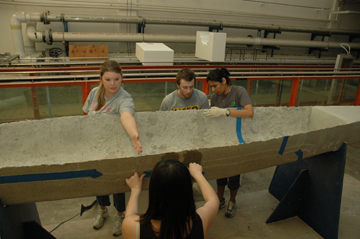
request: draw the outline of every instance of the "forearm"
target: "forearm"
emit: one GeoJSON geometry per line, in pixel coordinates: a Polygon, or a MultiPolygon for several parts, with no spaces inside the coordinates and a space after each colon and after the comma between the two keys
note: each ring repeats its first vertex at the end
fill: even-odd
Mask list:
{"type": "Polygon", "coordinates": [[[138,212],[138,203],[139,197],[141,190],[137,189],[132,189],[131,192],[130,196],[126,209],[125,216],[136,215],[138,212]]]}
{"type": "Polygon", "coordinates": [[[247,105],[245,106],[244,107],[244,108],[240,110],[236,109],[230,109],[230,115],[228,116],[239,118],[243,118],[248,117],[252,118],[254,115],[253,109],[252,105],[247,105]]]}
{"type": "Polygon", "coordinates": [[[124,128],[128,134],[131,138],[135,137],[139,135],[137,125],[135,119],[131,113],[129,112],[123,112],[120,117],[122,124],[124,128]]]}
{"type": "Polygon", "coordinates": [[[210,200],[217,200],[218,202],[218,197],[216,193],[212,187],[202,174],[198,174],[200,175],[196,175],[194,178],[198,184],[200,188],[205,201],[207,202],[210,200]]]}

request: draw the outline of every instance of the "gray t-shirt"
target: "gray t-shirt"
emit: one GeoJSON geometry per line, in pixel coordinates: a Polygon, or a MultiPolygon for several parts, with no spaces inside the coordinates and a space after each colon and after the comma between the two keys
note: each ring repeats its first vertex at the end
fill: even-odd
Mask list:
{"type": "Polygon", "coordinates": [[[163,100],[160,109],[162,111],[172,110],[175,111],[180,110],[205,109],[209,109],[209,102],[207,96],[203,92],[196,89],[194,89],[192,94],[190,98],[186,99],[179,96],[176,90],[166,96],[163,100]]]}
{"type": "Polygon", "coordinates": [[[215,106],[221,108],[231,108],[240,107],[245,108],[243,107],[249,104],[253,104],[245,88],[241,86],[232,86],[232,87],[229,93],[225,95],[218,95],[215,93],[212,94],[211,99],[211,106],[215,106]]]}
{"type": "Polygon", "coordinates": [[[133,100],[130,94],[127,92],[122,88],[113,96],[109,98],[105,97],[106,102],[104,106],[99,110],[95,111],[97,104],[97,100],[96,95],[99,88],[100,87],[94,87],[96,88],[92,89],[87,98],[83,107],[83,111],[89,115],[99,114],[104,113],[113,114],[117,114],[121,115],[124,112],[130,112],[133,116],[135,112],[133,100]]]}

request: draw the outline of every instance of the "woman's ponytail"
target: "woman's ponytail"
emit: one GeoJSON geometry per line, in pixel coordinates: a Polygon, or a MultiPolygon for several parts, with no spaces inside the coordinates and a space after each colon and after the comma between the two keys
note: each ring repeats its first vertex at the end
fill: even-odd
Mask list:
{"type": "Polygon", "coordinates": [[[97,111],[101,109],[105,104],[105,89],[103,84],[102,81],[100,81],[99,86],[99,88],[96,95],[98,105],[97,103],[97,105],[95,111],[97,111]]]}

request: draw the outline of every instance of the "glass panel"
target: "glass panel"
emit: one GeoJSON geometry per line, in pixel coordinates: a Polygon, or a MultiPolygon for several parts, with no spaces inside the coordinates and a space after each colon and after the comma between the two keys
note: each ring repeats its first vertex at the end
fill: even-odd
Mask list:
{"type": "Polygon", "coordinates": [[[91,84],[91,89],[95,88],[95,87],[99,86],[99,83],[95,83],[97,84],[91,84]]]}
{"type": "MultiPolygon", "coordinates": [[[[135,107],[136,112],[146,111],[158,111],[165,96],[169,94],[178,88],[175,82],[155,82],[151,83],[125,83],[121,85],[132,97],[134,101],[135,107]]],[[[202,87],[202,82],[196,82],[196,88],[201,91],[202,87]]]]}
{"type": "Polygon", "coordinates": [[[331,82],[331,80],[327,79],[321,79],[319,80],[302,80],[300,83],[300,88],[298,94],[298,106],[306,106],[323,105],[327,105],[327,102],[329,98],[329,94],[331,82]]]}
{"type": "Polygon", "coordinates": [[[280,80],[278,84],[277,91],[277,99],[276,106],[288,106],[289,104],[291,92],[292,84],[292,80],[280,80]]]}
{"type": "MultiPolygon", "coordinates": [[[[297,105],[301,106],[312,105],[347,104],[352,104],[355,100],[359,85],[359,79],[327,79],[323,80],[304,80],[300,82],[297,105]]],[[[76,115],[83,115],[82,108],[82,90],[81,86],[53,86],[51,87],[37,87],[37,91],[40,115],[41,118],[58,117],[76,115]]],[[[31,88],[27,87],[21,88],[0,88],[0,122],[8,122],[29,119],[34,119],[34,112],[32,99],[31,88]]],[[[136,111],[155,111],[159,110],[163,98],[168,94],[177,89],[176,82],[155,82],[153,83],[126,83],[121,86],[133,96],[136,111]]],[[[253,102],[254,106],[287,106],[289,102],[292,84],[292,80],[259,80],[251,82],[252,86],[251,98],[253,102]]],[[[239,79],[232,82],[235,85],[239,85],[247,88],[248,80],[239,79]]],[[[202,82],[196,82],[196,89],[202,90],[202,82]]],[[[99,85],[97,84],[92,84],[91,89],[99,85]]],[[[209,97],[213,94],[210,87],[209,97]]]]}
{"type": "Polygon", "coordinates": [[[30,88],[20,87],[22,88],[0,88],[0,122],[7,122],[23,120],[28,119],[34,119],[34,109],[33,111],[31,92],[30,88]]]}
{"type": "Polygon", "coordinates": [[[161,102],[166,95],[177,89],[176,82],[155,82],[153,83],[125,83],[121,85],[132,97],[134,101],[135,107],[136,112],[146,111],[156,111],[160,109],[161,102]]]}
{"type": "Polygon", "coordinates": [[[301,106],[328,105],[347,104],[353,104],[355,100],[358,88],[359,79],[322,79],[320,80],[304,80],[301,82],[299,94],[298,99],[298,105],[301,106]]]}
{"type": "Polygon", "coordinates": [[[359,86],[359,79],[344,79],[343,81],[343,85],[340,98],[339,103],[346,104],[354,104],[359,86]]]}
{"type": "MultiPolygon", "coordinates": [[[[290,98],[291,88],[292,81],[286,80],[281,81],[277,80],[257,80],[252,82],[252,89],[250,97],[253,103],[253,106],[287,106],[290,98]]],[[[231,82],[232,84],[242,86],[247,90],[248,80],[244,79],[239,79],[231,82]]],[[[210,87],[210,91],[209,96],[213,93],[210,87]]]]}
{"type": "Polygon", "coordinates": [[[39,105],[40,117],[42,118],[59,117],[64,116],[83,115],[82,106],[82,90],[81,86],[54,86],[50,87],[37,87],[38,101],[39,105]]]}
{"type": "Polygon", "coordinates": [[[252,82],[253,85],[251,94],[251,98],[253,103],[253,106],[275,106],[276,102],[277,89],[279,82],[278,80],[271,80],[267,81],[263,80],[257,80],[252,82]]]}

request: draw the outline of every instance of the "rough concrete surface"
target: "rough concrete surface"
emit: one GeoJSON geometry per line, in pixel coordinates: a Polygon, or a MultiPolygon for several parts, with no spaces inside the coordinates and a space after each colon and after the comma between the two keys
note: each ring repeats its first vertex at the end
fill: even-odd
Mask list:
{"type": "MultiPolygon", "coordinates": [[[[144,152],[140,155],[137,155],[128,136],[122,127],[118,116],[107,115],[67,117],[19,122],[0,125],[0,176],[7,176],[37,174],[50,174],[94,169],[102,174],[99,178],[83,177],[57,180],[31,181],[19,183],[0,183],[1,200],[5,204],[13,204],[108,194],[128,191],[124,180],[135,171],[140,172],[151,170],[157,161],[163,158],[175,158],[185,163],[197,162],[202,164],[208,179],[214,179],[253,171],[298,160],[296,151],[301,150],[304,158],[338,149],[344,141],[351,143],[359,140],[360,124],[360,107],[352,106],[340,106],[336,107],[255,107],[255,117],[242,119],[241,133],[246,143],[240,145],[236,131],[236,119],[231,117],[206,118],[201,111],[153,112],[140,112],[135,115],[144,152]],[[283,152],[279,154],[285,136],[289,136],[283,152]]],[[[148,178],[144,183],[144,188],[147,188],[148,178]]]]}

